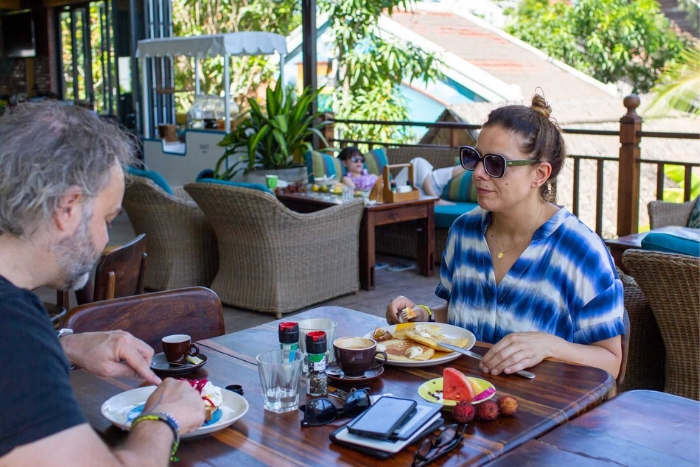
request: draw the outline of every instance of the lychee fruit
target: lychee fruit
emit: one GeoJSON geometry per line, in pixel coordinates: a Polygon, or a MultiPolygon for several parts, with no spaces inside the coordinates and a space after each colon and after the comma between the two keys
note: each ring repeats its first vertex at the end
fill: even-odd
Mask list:
{"type": "Polygon", "coordinates": [[[515,414],[518,408],[518,404],[516,399],[512,396],[500,396],[497,401],[499,409],[502,415],[507,416],[511,416],[515,414]]]}
{"type": "Polygon", "coordinates": [[[499,415],[499,408],[497,403],[493,401],[486,401],[477,405],[476,413],[478,419],[486,421],[492,421],[496,419],[499,415]]]}
{"type": "Polygon", "coordinates": [[[473,420],[476,414],[476,410],[474,406],[470,403],[466,401],[460,401],[454,408],[452,413],[455,420],[459,423],[467,423],[473,420]]]}

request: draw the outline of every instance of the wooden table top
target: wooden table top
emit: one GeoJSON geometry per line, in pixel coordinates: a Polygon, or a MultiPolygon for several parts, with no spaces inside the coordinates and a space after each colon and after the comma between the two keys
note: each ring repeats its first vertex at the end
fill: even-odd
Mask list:
{"type": "MultiPolygon", "coordinates": [[[[190,376],[196,378],[206,377],[219,387],[237,383],[243,386],[250,408],[247,414],[229,428],[203,438],[182,441],[179,451],[180,465],[235,466],[289,465],[294,466],[329,466],[333,465],[366,466],[370,465],[409,466],[416,448],[410,447],[387,460],[381,461],[331,443],[328,437],[330,432],[348,420],[344,418],[324,427],[301,428],[300,423],[303,415],[300,411],[280,414],[263,411],[262,392],[254,357],[262,351],[278,348],[277,321],[239,332],[201,341],[202,351],[209,359],[207,365],[190,376]]],[[[536,379],[530,380],[517,376],[487,376],[497,389],[497,396],[512,395],[519,400],[519,410],[515,417],[502,417],[493,422],[477,422],[469,424],[462,446],[430,465],[440,466],[482,465],[600,404],[614,385],[612,377],[603,370],[551,361],[545,361],[533,368],[536,379]]],[[[112,445],[124,439],[125,435],[103,418],[100,412],[101,404],[110,397],[138,385],[137,381],[98,378],[80,370],[72,372],[71,378],[78,400],[92,426],[112,445]]],[[[391,393],[395,396],[420,400],[416,389],[425,381],[441,376],[445,366],[452,366],[469,375],[482,377],[477,360],[461,357],[445,365],[415,368],[387,367],[382,377],[368,384],[372,394],[391,393]]],[[[363,335],[378,326],[387,325],[385,320],[371,315],[339,307],[321,307],[279,321],[298,320],[314,317],[329,318],[338,321],[335,337],[363,335]]],[[[472,349],[483,354],[487,348],[478,344],[472,349]]],[[[451,415],[445,414],[446,422],[452,422],[451,415]]],[[[307,398],[302,393],[300,404],[307,398]]]]}
{"type": "MultiPolygon", "coordinates": [[[[326,194],[308,193],[282,193],[276,195],[279,200],[283,202],[286,200],[293,201],[298,201],[325,206],[332,206],[342,204],[342,200],[340,196],[334,195],[337,199],[325,199],[320,196],[326,194]]],[[[416,205],[432,203],[438,201],[438,197],[422,196],[418,199],[388,203],[378,203],[370,205],[366,204],[365,207],[366,210],[377,211],[386,210],[408,205],[416,205]]]]}
{"type": "Polygon", "coordinates": [[[497,460],[489,464],[489,467],[519,467],[527,465],[542,467],[605,467],[616,466],[653,467],[664,466],[683,467],[698,466],[700,462],[700,402],[664,393],[652,391],[631,391],[623,393],[570,422],[557,428],[538,440],[531,440],[497,460]]]}

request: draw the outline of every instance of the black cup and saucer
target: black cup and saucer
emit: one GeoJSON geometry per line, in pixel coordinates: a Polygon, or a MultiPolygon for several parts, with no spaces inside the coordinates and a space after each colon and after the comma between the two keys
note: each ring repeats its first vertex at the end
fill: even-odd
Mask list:
{"type": "Polygon", "coordinates": [[[208,359],[205,355],[201,354],[197,345],[191,341],[191,337],[187,335],[173,335],[162,338],[162,343],[164,352],[161,354],[154,355],[150,367],[152,371],[160,376],[175,376],[188,374],[194,372],[205,365],[208,359]],[[188,357],[200,360],[195,363],[191,362],[188,357]]]}
{"type": "Polygon", "coordinates": [[[376,351],[376,342],[371,339],[359,337],[343,337],[335,340],[333,344],[336,361],[330,364],[325,371],[330,379],[338,382],[355,383],[353,382],[364,383],[373,380],[381,375],[384,371],[384,365],[387,360],[387,356],[385,352],[381,351],[376,351]],[[381,360],[376,358],[382,356],[381,360]]]}
{"type": "Polygon", "coordinates": [[[383,365],[369,368],[371,369],[366,370],[364,374],[359,376],[350,376],[346,375],[337,363],[333,362],[328,365],[326,369],[326,373],[329,379],[337,382],[350,383],[363,383],[371,381],[383,374],[384,370],[383,365]]]}

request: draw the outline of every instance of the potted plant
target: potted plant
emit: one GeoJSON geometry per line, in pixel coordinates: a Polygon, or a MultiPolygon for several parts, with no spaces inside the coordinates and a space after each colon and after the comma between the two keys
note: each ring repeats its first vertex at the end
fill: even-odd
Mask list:
{"type": "Polygon", "coordinates": [[[295,100],[291,95],[283,93],[283,85],[279,80],[274,89],[268,88],[266,94],[266,105],[264,110],[252,97],[248,99],[250,107],[234,131],[225,136],[219,144],[227,148],[225,153],[217,162],[214,177],[223,180],[229,180],[242,171],[247,181],[265,183],[265,174],[277,174],[282,180],[297,182],[306,178],[307,174],[303,161],[303,154],[312,148],[310,138],[315,134],[326,146],[328,145],[320,130],[330,122],[313,123],[321,118],[321,113],[310,114],[309,110],[312,101],[317,98],[320,90],[313,91],[307,87],[295,100]]]}

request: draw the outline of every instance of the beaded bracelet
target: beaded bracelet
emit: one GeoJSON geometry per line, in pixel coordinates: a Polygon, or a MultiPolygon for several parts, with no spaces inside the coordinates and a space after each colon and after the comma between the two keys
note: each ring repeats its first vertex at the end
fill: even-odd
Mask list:
{"type": "Polygon", "coordinates": [[[179,460],[175,456],[179,446],[180,438],[180,424],[170,415],[163,412],[153,412],[155,413],[142,414],[133,421],[131,425],[131,430],[140,422],[146,420],[163,421],[172,429],[174,435],[174,439],[171,452],[170,460],[175,461],[179,460]]]}
{"type": "Polygon", "coordinates": [[[433,322],[435,321],[433,313],[429,307],[425,305],[420,304],[416,306],[419,307],[423,309],[427,312],[428,316],[428,320],[429,322],[433,322]]]}

